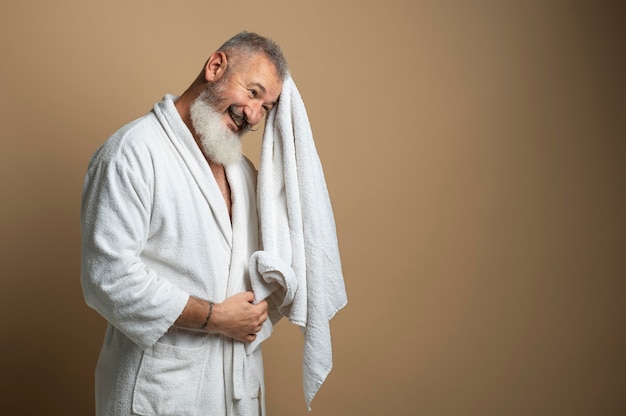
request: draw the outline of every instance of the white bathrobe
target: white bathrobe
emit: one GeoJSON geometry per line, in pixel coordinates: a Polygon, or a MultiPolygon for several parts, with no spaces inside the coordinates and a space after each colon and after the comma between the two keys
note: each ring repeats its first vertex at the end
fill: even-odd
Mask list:
{"type": "Polygon", "coordinates": [[[242,348],[236,341],[221,336],[171,329],[172,325],[182,312],[190,295],[219,302],[236,293],[250,289],[247,265],[251,254],[259,248],[255,195],[256,170],[247,159],[225,168],[232,195],[232,224],[222,195],[207,163],[174,106],[175,96],[166,96],[149,114],[122,127],[93,155],[85,178],[81,219],[83,242],[81,281],[86,302],[103,316],[109,323],[96,370],[96,406],[98,415],[231,415],[264,413],[264,391],[261,349],[249,351],[245,362],[232,362],[234,348],[242,348]]]}

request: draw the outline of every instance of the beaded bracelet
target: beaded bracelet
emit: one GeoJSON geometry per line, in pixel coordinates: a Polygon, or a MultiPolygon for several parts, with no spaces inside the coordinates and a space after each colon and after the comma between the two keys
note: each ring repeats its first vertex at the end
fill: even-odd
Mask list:
{"type": "Polygon", "coordinates": [[[209,302],[209,311],[205,321],[201,328],[201,329],[205,329],[211,317],[213,307],[213,303],[211,302],[209,302]]]}

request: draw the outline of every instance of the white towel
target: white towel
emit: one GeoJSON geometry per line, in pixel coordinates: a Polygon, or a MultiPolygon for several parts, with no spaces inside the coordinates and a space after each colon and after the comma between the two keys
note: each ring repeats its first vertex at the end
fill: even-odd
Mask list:
{"type": "MultiPolygon", "coordinates": [[[[252,286],[258,302],[273,293],[284,296],[278,310],[292,322],[302,327],[304,334],[303,369],[303,385],[306,404],[309,411],[311,402],[332,368],[332,350],[329,320],[347,304],[347,299],[340,258],[334,217],[326,183],[305,107],[299,92],[291,77],[287,74],[279,101],[267,119],[263,139],[257,189],[257,199],[262,245],[262,251],[255,252],[250,261],[250,273],[252,286]]],[[[267,337],[271,331],[271,324],[264,329],[258,342],[267,337]]]]}

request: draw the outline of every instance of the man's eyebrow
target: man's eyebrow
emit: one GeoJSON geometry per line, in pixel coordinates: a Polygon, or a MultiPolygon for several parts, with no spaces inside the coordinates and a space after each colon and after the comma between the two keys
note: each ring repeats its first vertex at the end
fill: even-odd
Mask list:
{"type": "Polygon", "coordinates": [[[249,85],[253,86],[257,86],[255,87],[259,88],[265,95],[266,91],[265,87],[261,84],[257,82],[253,82],[249,85]]]}
{"type": "MultiPolygon", "coordinates": [[[[258,88],[264,94],[266,94],[266,90],[264,86],[261,84],[257,82],[253,82],[249,85],[252,86],[254,86],[258,88]]],[[[275,101],[267,103],[269,104],[273,107],[277,104],[278,100],[278,99],[275,101]]]]}

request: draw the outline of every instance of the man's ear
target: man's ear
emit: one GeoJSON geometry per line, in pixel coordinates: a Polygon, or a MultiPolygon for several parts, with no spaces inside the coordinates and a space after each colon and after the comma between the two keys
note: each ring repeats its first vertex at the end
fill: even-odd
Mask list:
{"type": "Polygon", "coordinates": [[[225,53],[220,51],[212,53],[205,64],[204,73],[205,80],[211,82],[216,81],[223,76],[226,71],[228,61],[227,57],[225,53]]]}

